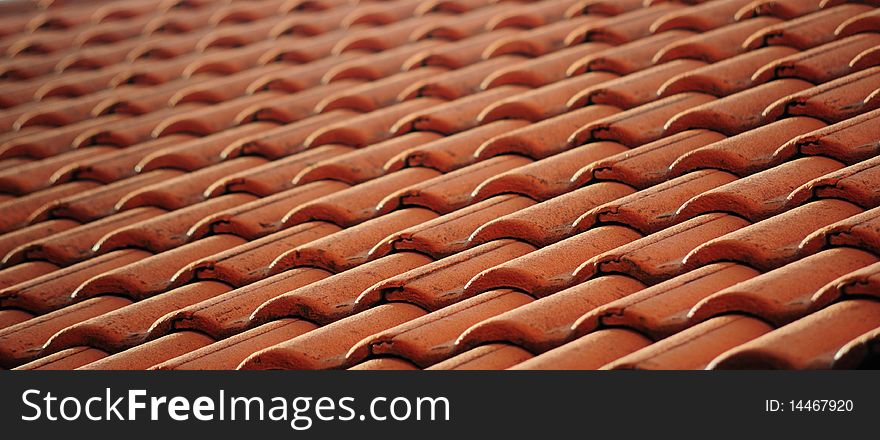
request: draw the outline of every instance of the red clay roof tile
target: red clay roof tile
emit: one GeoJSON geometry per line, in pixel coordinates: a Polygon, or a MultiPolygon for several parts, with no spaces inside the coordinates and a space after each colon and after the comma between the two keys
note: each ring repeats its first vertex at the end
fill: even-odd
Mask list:
{"type": "Polygon", "coordinates": [[[598,307],[638,291],[646,287],[641,282],[625,276],[617,275],[599,277],[577,285],[482,321],[469,328],[459,338],[457,344],[464,347],[469,347],[494,341],[505,341],[525,348],[531,352],[541,353],[560,345],[567,341],[571,334],[572,326],[582,315],[598,307]]]}
{"type": "Polygon", "coordinates": [[[637,188],[647,188],[660,183],[669,178],[674,165],[679,157],[685,157],[692,151],[708,145],[713,145],[726,138],[721,134],[708,130],[686,130],[666,137],[631,150],[627,150],[617,154],[590,164],[582,169],[571,178],[578,187],[590,181],[614,181],[626,183],[637,188]]]}
{"type": "MultiPolygon", "coordinates": [[[[532,163],[530,159],[514,155],[502,155],[485,160],[449,173],[436,176],[389,194],[381,201],[376,209],[380,215],[402,207],[415,206],[427,208],[442,215],[469,205],[474,200],[474,191],[484,182],[491,177],[510,170],[532,163]]],[[[428,170],[424,168],[412,168],[411,170],[428,170]]]]}
{"type": "Polygon", "coordinates": [[[244,286],[171,312],[156,320],[148,330],[150,339],[179,330],[193,330],[205,333],[217,339],[223,339],[247,329],[251,324],[249,317],[262,303],[287,292],[328,277],[331,273],[317,268],[297,268],[264,279],[258,282],[244,286]]]}
{"type": "Polygon", "coordinates": [[[619,358],[649,345],[651,341],[637,332],[625,329],[603,329],[584,336],[580,338],[523,362],[511,368],[517,370],[594,370],[619,358]]]}
{"type": "Polygon", "coordinates": [[[878,225],[880,209],[875,208],[839,221],[819,229],[806,237],[799,245],[800,252],[805,255],[815,253],[824,248],[836,246],[847,246],[858,247],[869,251],[876,252],[880,243],[878,235],[878,225]]]}
{"type": "MultiPolygon", "coordinates": [[[[789,194],[801,185],[812,179],[841,169],[843,164],[832,159],[816,156],[812,156],[794,160],[752,175],[704,191],[685,202],[675,214],[681,218],[688,218],[708,212],[727,212],[736,214],[754,222],[773,216],[783,211],[789,194]]],[[[700,172],[696,171],[684,176],[689,176],[700,172]]]]}
{"type": "Polygon", "coordinates": [[[74,300],[78,300],[104,294],[114,294],[130,297],[134,299],[143,299],[161,292],[170,287],[172,282],[172,278],[178,270],[197,259],[223,251],[235,246],[243,244],[244,240],[237,236],[224,234],[213,236],[184,245],[105,272],[90,279],[79,286],[71,295],[74,300]]]}
{"type": "Polygon", "coordinates": [[[866,252],[850,248],[835,248],[815,254],[729,287],[703,299],[692,308],[688,315],[691,320],[701,321],[709,317],[731,312],[742,312],[759,317],[777,325],[782,325],[806,314],[813,305],[811,301],[814,295],[827,284],[842,276],[878,261],[877,257],[866,252]]]}
{"type": "Polygon", "coordinates": [[[42,314],[58,309],[73,302],[72,293],[79,286],[93,277],[99,276],[107,271],[111,271],[151,256],[148,252],[136,250],[120,250],[92,258],[0,290],[0,307],[14,307],[42,314]]]}
{"type": "Polygon", "coordinates": [[[391,357],[379,357],[381,358],[370,359],[349,368],[347,370],[366,371],[390,371],[421,370],[416,366],[407,360],[391,357]]]}
{"type": "Polygon", "coordinates": [[[534,122],[561,115],[569,110],[568,102],[574,95],[583,89],[619,77],[611,72],[590,72],[590,73],[560,80],[507,98],[487,107],[481,116],[483,123],[508,118],[529,120],[534,122]]]}
{"type": "Polygon", "coordinates": [[[846,200],[866,208],[870,208],[880,204],[871,179],[880,171],[878,160],[870,159],[814,179],[804,184],[791,193],[788,197],[789,205],[800,204],[809,199],[822,198],[838,198],[846,200]]]}
{"type": "Polygon", "coordinates": [[[171,334],[155,340],[150,341],[116,354],[111,355],[78,368],[86,370],[143,370],[177,356],[211,344],[214,340],[203,334],[195,332],[180,332],[171,334]]]}
{"type": "Polygon", "coordinates": [[[56,265],[51,263],[40,261],[33,261],[18,264],[14,266],[5,268],[0,271],[0,290],[19,284],[31,279],[37,278],[52,272],[60,268],[56,265]]]}
{"type": "Polygon", "coordinates": [[[681,209],[691,204],[690,200],[710,194],[735,182],[737,177],[726,172],[715,170],[700,170],[667,181],[592,209],[577,219],[573,225],[574,230],[579,231],[603,224],[624,224],[645,234],[658,232],[683,220],[694,217],[689,212],[680,214],[681,209]]]}
{"type": "MultiPolygon", "coordinates": [[[[260,197],[275,194],[294,186],[294,179],[297,179],[297,184],[305,183],[299,177],[304,171],[326,161],[342,158],[355,151],[349,147],[331,144],[303,151],[303,152],[251,167],[242,171],[230,174],[217,179],[205,190],[205,194],[214,197],[227,193],[248,193],[260,197]]],[[[348,183],[357,183],[346,179],[348,183]]]]}
{"type": "Polygon", "coordinates": [[[597,105],[575,110],[567,113],[513,130],[508,133],[497,136],[487,141],[476,150],[475,155],[480,158],[486,158],[503,154],[519,154],[536,159],[540,159],[563,152],[572,146],[569,140],[570,136],[581,126],[617,114],[620,110],[611,106],[597,105]]]}
{"type": "Polygon", "coordinates": [[[710,242],[750,224],[741,218],[726,214],[713,213],[699,216],[592,258],[577,269],[574,274],[575,280],[581,281],[602,273],[623,273],[649,284],[655,283],[680,274],[685,268],[686,259],[697,249],[704,247],[703,243],[710,242]]]}
{"type": "Polygon", "coordinates": [[[371,249],[370,253],[373,258],[397,251],[415,251],[426,254],[437,260],[461,251],[468,247],[470,237],[476,229],[491,220],[534,205],[534,201],[528,198],[511,194],[506,194],[493,197],[398,232],[391,235],[371,249]]]}
{"type": "Polygon", "coordinates": [[[436,170],[420,167],[415,167],[388,174],[378,178],[361,183],[301,204],[289,211],[282,220],[284,228],[308,221],[324,221],[336,224],[342,227],[354,226],[375,217],[377,213],[377,206],[387,197],[409,187],[429,182],[440,175],[436,170]]]}
{"type": "Polygon", "coordinates": [[[354,268],[287,292],[266,301],[251,313],[251,322],[261,322],[288,316],[300,316],[315,322],[325,324],[345,317],[357,312],[355,303],[361,293],[377,283],[389,278],[425,265],[434,261],[425,255],[414,252],[399,252],[363,264],[354,268]]]}
{"type": "Polygon", "coordinates": [[[496,370],[505,369],[520,363],[533,357],[533,355],[524,349],[512,345],[500,343],[493,343],[480,346],[457,355],[431,366],[426,370],[496,370]]]}
{"type": "MultiPolygon", "coordinates": [[[[439,134],[425,131],[412,132],[392,139],[405,139],[413,136],[427,141],[405,149],[397,155],[389,159],[384,166],[384,172],[392,172],[407,167],[426,167],[445,173],[470,165],[477,161],[476,152],[486,143],[508,131],[513,132],[518,128],[526,126],[527,121],[513,120],[494,121],[460,133],[440,138],[439,134]]],[[[376,157],[374,152],[371,156],[376,157]]]]}
{"type": "Polygon", "coordinates": [[[40,358],[20,366],[14,369],[21,370],[72,370],[108,356],[108,354],[100,350],[86,347],[78,347],[61,351],[57,353],[40,358]]]}
{"type": "Polygon", "coordinates": [[[718,291],[759,275],[758,271],[742,265],[731,263],[716,263],[699,268],[596,308],[585,314],[572,325],[572,332],[579,337],[601,327],[623,327],[632,329],[659,340],[688,328],[692,323],[688,313],[695,304],[718,291]]]}
{"type": "Polygon", "coordinates": [[[359,340],[381,331],[424,316],[425,311],[411,304],[401,303],[392,303],[380,305],[362,312],[362,316],[354,316],[333,323],[271,347],[256,352],[243,361],[237,368],[242,369],[325,369],[338,368],[350,363],[348,352],[358,344],[359,340]]]}
{"type": "MultiPolygon", "coordinates": [[[[695,60],[681,59],[654,66],[635,73],[607,81],[584,89],[570,98],[569,107],[574,108],[597,104],[611,105],[623,109],[630,109],[658,99],[658,88],[672,77],[691,71],[705,65],[705,63],[695,60]]],[[[601,72],[590,72],[595,75],[601,72]]]]}
{"type": "Polygon", "coordinates": [[[701,147],[678,156],[669,166],[669,174],[673,176],[681,175],[698,169],[709,168],[724,170],[739,176],[746,176],[766,169],[777,162],[777,151],[786,143],[797,136],[824,128],[826,124],[814,118],[802,117],[792,117],[773,122],[763,126],[701,147]]]}
{"type": "Polygon", "coordinates": [[[246,239],[255,239],[278,231],[282,228],[284,216],[292,209],[303,203],[351,187],[345,183],[329,180],[322,180],[293,188],[228,209],[207,216],[192,227],[188,234],[195,238],[200,238],[212,233],[227,233],[237,235],[246,239]]]}
{"type": "Polygon", "coordinates": [[[544,297],[571,286],[573,273],[583,262],[597,255],[643,237],[641,234],[627,227],[616,225],[611,225],[592,229],[530,253],[497,265],[480,273],[471,279],[465,287],[466,291],[474,293],[501,288],[513,288],[537,297],[544,297]]]}
{"type": "Polygon", "coordinates": [[[685,110],[711,102],[716,98],[706,94],[689,92],[672,96],[589,123],[571,135],[570,142],[577,144],[582,144],[595,141],[615,141],[632,148],[644,144],[658,140],[667,134],[665,127],[668,121],[685,110]]]}
{"type": "Polygon", "coordinates": [[[331,235],[297,247],[280,255],[271,265],[270,273],[277,273],[293,267],[302,266],[318,267],[336,273],[353,268],[369,260],[371,249],[388,236],[412,226],[438,217],[435,212],[420,208],[406,208],[365,222],[348,228],[331,235]]]}
{"type": "Polygon", "coordinates": [[[346,355],[347,363],[358,362],[369,356],[384,355],[398,356],[411,361],[420,367],[426,367],[445,359],[462,349],[456,342],[461,334],[470,326],[491,317],[532,302],[532,298],[521,293],[508,290],[495,290],[486,292],[372,335],[355,344],[346,355]]]}
{"type": "Polygon", "coordinates": [[[145,342],[149,330],[154,321],[167,313],[218,295],[231,290],[227,285],[215,282],[199,282],[175,289],[148,299],[127,305],[109,312],[75,323],[54,334],[45,344],[44,353],[48,354],[74,347],[87,346],[111,353],[116,353],[145,342]]]}
{"type": "Polygon", "coordinates": [[[172,279],[172,285],[176,286],[196,280],[217,280],[236,287],[240,287],[264,279],[268,274],[272,263],[282,254],[289,250],[339,231],[341,228],[325,222],[307,222],[266,236],[192,262],[178,271],[172,279]]]}
{"type": "Polygon", "coordinates": [[[751,36],[748,41],[743,43],[743,48],[750,49],[770,45],[785,45],[804,50],[829,42],[835,37],[834,30],[846,20],[861,13],[868,11],[871,7],[867,5],[848,4],[832,7],[788,21],[767,27],[751,36]]]}
{"type": "Polygon", "coordinates": [[[546,246],[571,235],[573,223],[580,215],[601,204],[633,193],[634,189],[626,185],[613,182],[593,184],[496,219],[486,223],[474,232],[469,240],[473,243],[483,243],[502,238],[515,238],[539,246],[546,246]]]}
{"type": "Polygon", "coordinates": [[[849,300],[837,303],[726,352],[714,360],[708,367],[717,369],[744,368],[828,369],[833,366],[834,358],[838,350],[848,343],[880,325],[880,302],[868,300],[849,300]]]}
{"type": "Polygon", "coordinates": [[[546,200],[565,193],[575,186],[579,186],[575,176],[577,171],[582,168],[584,164],[591,164],[613,155],[628,151],[624,146],[614,142],[595,142],[570,149],[559,154],[545,158],[499,174],[485,181],[474,190],[474,198],[479,200],[499,194],[508,193],[516,193],[525,195],[537,200],[546,200]]]}
{"type": "Polygon", "coordinates": [[[623,357],[603,367],[603,369],[650,369],[675,370],[704,369],[715,357],[729,349],[743,344],[772,330],[771,326],[758,319],[740,315],[728,315],[711,319],[623,357]]]}
{"type": "Polygon", "coordinates": [[[659,88],[657,92],[660,97],[665,97],[684,92],[700,92],[722,97],[745,90],[754,84],[753,74],[769,62],[797,52],[796,50],[783,46],[772,46],[751,51],[720,61],[700,67],[688,72],[682,73],[670,79],[659,88]]]}
{"type": "Polygon", "coordinates": [[[878,147],[878,136],[875,127],[880,129],[880,111],[874,110],[834,124],[804,134],[779,147],[774,155],[780,158],[787,158],[796,154],[823,155],[836,158],[847,163],[853,163],[873,157],[878,147]]]}
{"type": "Polygon", "coordinates": [[[120,308],[128,305],[132,301],[122,298],[108,296],[92,299],[57,310],[13,326],[7,327],[0,331],[0,338],[3,342],[0,352],[0,364],[5,368],[11,368],[32,360],[38,357],[43,346],[52,335],[66,327],[120,308]]]}
{"type": "Polygon", "coordinates": [[[778,119],[785,116],[794,116],[801,115],[814,117],[832,123],[856,116],[860,113],[875,109],[865,105],[870,94],[877,90],[880,80],[880,67],[875,67],[843,77],[783,98],[770,105],[764,110],[763,115],[768,121],[778,119]]]}
{"type": "Polygon", "coordinates": [[[658,51],[654,58],[655,64],[685,58],[700,60],[707,62],[716,62],[728,59],[747,51],[744,45],[756,31],[760,31],[780,22],[777,18],[769,17],[760,17],[742,21],[704,33],[698,34],[672,42],[658,51]]]}
{"type": "Polygon", "coordinates": [[[738,261],[763,270],[775,268],[791,262],[798,257],[798,244],[807,236],[818,229],[839,220],[861,213],[862,209],[845,201],[828,199],[806,204],[714,239],[694,249],[684,260],[685,267],[692,268],[719,261],[738,261]],[[795,217],[798,221],[792,222],[795,217]]]}
{"type": "Polygon", "coordinates": [[[363,292],[356,301],[356,307],[365,307],[380,301],[404,301],[416,304],[430,310],[440,309],[476,293],[467,289],[468,282],[484,270],[526,254],[534,250],[533,246],[513,240],[503,239],[484,244],[383,280],[363,292]]]}
{"type": "Polygon", "coordinates": [[[307,321],[296,319],[280,319],[267,324],[241,333],[173,358],[152,367],[150,369],[169,370],[229,370],[234,369],[252,353],[286,341],[302,335],[317,328],[317,326],[307,321]]]}
{"type": "Polygon", "coordinates": [[[29,260],[45,260],[63,266],[67,266],[87,259],[95,255],[98,251],[97,245],[105,235],[121,228],[125,228],[148,219],[165,214],[164,210],[153,208],[138,208],[125,211],[51,235],[40,239],[36,239],[9,252],[3,260],[4,264],[10,265],[29,260]]]}

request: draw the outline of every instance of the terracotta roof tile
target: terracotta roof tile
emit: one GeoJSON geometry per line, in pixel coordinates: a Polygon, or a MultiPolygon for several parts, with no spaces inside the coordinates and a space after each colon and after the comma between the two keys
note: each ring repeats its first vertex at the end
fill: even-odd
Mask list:
{"type": "Polygon", "coordinates": [[[87,259],[95,255],[99,249],[97,246],[104,236],[119,229],[123,229],[151,218],[165,214],[164,210],[153,208],[136,208],[113,215],[38,239],[33,240],[10,251],[3,260],[4,264],[10,265],[30,260],[45,260],[63,266],[67,266],[87,259]]]}
{"type": "Polygon", "coordinates": [[[848,273],[877,262],[877,257],[864,251],[848,248],[835,248],[812,255],[715,293],[696,304],[688,314],[690,318],[698,321],[713,316],[729,312],[742,312],[758,316],[778,326],[805,315],[812,306],[812,297],[827,284],[848,273]]]}
{"type": "Polygon", "coordinates": [[[519,154],[538,159],[562,152],[571,147],[570,136],[581,126],[610,116],[618,113],[619,109],[611,106],[597,105],[575,110],[555,117],[531,124],[495,137],[482,144],[475,153],[479,158],[486,158],[503,154],[519,154]]]}
{"type": "MultiPolygon", "coordinates": [[[[697,60],[682,59],[660,64],[632,74],[617,78],[586,88],[573,96],[569,101],[569,107],[580,107],[597,104],[611,105],[623,109],[630,109],[658,99],[658,88],[673,77],[697,69],[706,64],[697,60]]],[[[601,72],[593,72],[597,74],[601,72]]]]}
{"type": "Polygon", "coordinates": [[[19,284],[31,279],[45,275],[58,269],[57,265],[50,263],[41,261],[23,262],[22,263],[0,270],[0,289],[2,289],[19,284]]]}
{"type": "Polygon", "coordinates": [[[143,370],[182,354],[187,353],[210,344],[214,341],[211,338],[203,334],[195,332],[178,332],[155,340],[149,341],[125,351],[111,355],[77,368],[88,370],[143,370]]]}
{"type": "Polygon", "coordinates": [[[461,348],[455,343],[461,334],[471,325],[531,302],[532,298],[521,293],[507,290],[495,290],[478,295],[396,326],[368,337],[354,345],[346,355],[347,362],[356,362],[362,360],[368,356],[387,355],[399,356],[421,366],[427,366],[449,357],[461,348]]]}
{"type": "Polygon", "coordinates": [[[395,233],[376,245],[369,253],[373,256],[381,256],[391,252],[402,251],[417,251],[428,255],[436,259],[442,258],[463,250],[470,244],[469,239],[476,229],[491,220],[534,205],[534,201],[526,197],[509,194],[496,196],[395,233]]]}
{"type": "Polygon", "coordinates": [[[71,296],[72,292],[91,278],[130,264],[151,256],[148,252],[136,250],[120,250],[89,259],[84,261],[28,280],[0,290],[0,306],[7,307],[14,307],[38,313],[47,313],[65,306],[73,302],[71,296]]]}
{"type": "Polygon", "coordinates": [[[78,347],[69,349],[50,355],[40,358],[15,368],[21,370],[72,370],[103,358],[107,356],[108,354],[100,350],[84,347],[78,347]]]}
{"type": "Polygon", "coordinates": [[[419,368],[410,362],[403,359],[391,357],[379,357],[381,358],[370,359],[349,368],[349,370],[378,371],[392,371],[419,370],[419,368]]]}
{"type": "Polygon", "coordinates": [[[330,273],[324,270],[313,268],[297,268],[264,279],[258,282],[230,291],[171,312],[156,320],[149,329],[150,338],[164,335],[174,331],[191,329],[202,332],[218,339],[223,339],[247,329],[250,325],[250,316],[262,303],[287,292],[328,277],[330,273]]]}
{"type": "Polygon", "coordinates": [[[758,271],[742,265],[731,263],[715,263],[697,269],[600,306],[585,314],[572,325],[572,332],[579,336],[589,333],[602,326],[631,328],[659,340],[688,328],[692,323],[688,313],[698,302],[720,290],[759,275],[758,271]]]}
{"type": "Polygon", "coordinates": [[[586,88],[616,78],[615,74],[608,72],[590,72],[590,73],[560,80],[507,98],[487,107],[481,116],[484,122],[507,118],[523,119],[533,121],[538,121],[563,114],[569,110],[568,102],[575,94],[586,88]]]}
{"type": "Polygon", "coordinates": [[[220,252],[244,243],[240,237],[229,235],[217,235],[160,253],[115,269],[107,271],[90,279],[78,287],[70,296],[74,299],[79,300],[101,294],[117,294],[138,299],[142,299],[161,292],[170,286],[174,275],[179,269],[197,259],[220,252]]]}
{"type": "Polygon", "coordinates": [[[701,60],[708,62],[716,62],[728,59],[746,51],[745,44],[756,31],[760,31],[780,22],[777,18],[770,17],[760,17],[741,21],[731,25],[681,39],[662,48],[653,58],[656,63],[685,58],[701,60]]]}
{"type": "Polygon", "coordinates": [[[638,333],[627,329],[602,329],[587,335],[514,366],[510,369],[523,370],[594,370],[619,358],[649,345],[651,341],[638,333]]]}
{"type": "Polygon", "coordinates": [[[357,312],[356,301],[362,293],[377,283],[433,262],[431,258],[417,252],[398,252],[363,264],[347,271],[336,274],[282,294],[264,302],[250,316],[251,322],[260,322],[287,316],[300,316],[317,323],[329,323],[357,312]]]}
{"type": "Polygon", "coordinates": [[[533,357],[529,352],[516,346],[500,343],[492,343],[483,345],[450,358],[444,361],[435,364],[427,369],[432,370],[498,370],[507,368],[516,365],[533,357]]]}
{"type": "Polygon", "coordinates": [[[35,318],[16,325],[4,328],[0,333],[0,337],[3,341],[3,347],[0,353],[0,364],[5,368],[9,368],[23,364],[38,357],[43,346],[52,335],[68,326],[120,308],[132,303],[124,298],[112,297],[101,297],[91,299],[35,318]]]}
{"type": "Polygon", "coordinates": [[[343,230],[331,235],[297,247],[280,255],[271,265],[270,273],[277,273],[292,267],[303,266],[319,267],[336,273],[355,267],[369,260],[371,251],[374,246],[390,235],[417,224],[433,219],[438,216],[435,212],[421,208],[410,208],[397,211],[343,230]]]}
{"type": "Polygon", "coordinates": [[[796,136],[824,128],[826,124],[814,118],[802,117],[792,117],[783,119],[743,133],[723,139],[682,154],[669,165],[669,175],[679,175],[699,169],[706,168],[720,169],[741,176],[749,175],[765,169],[778,162],[778,150],[796,136]]]}
{"type": "Polygon", "coordinates": [[[348,352],[357,345],[360,339],[403,323],[412,321],[425,315],[425,311],[411,304],[401,303],[379,305],[363,312],[363,316],[354,316],[333,323],[271,347],[256,352],[242,362],[238,368],[243,369],[323,369],[338,368],[350,363],[348,352]]]}
{"type": "Polygon", "coordinates": [[[716,0],[704,2],[574,0],[519,3],[488,0],[406,0],[358,3],[347,0],[266,0],[255,3],[163,0],[121,0],[24,9],[0,20],[0,338],[12,340],[1,349],[2,368],[40,369],[105,368],[208,369],[253,368],[363,369],[708,368],[720,367],[851,368],[877,365],[876,295],[880,246],[877,223],[880,90],[876,3],[805,0],[716,0]]]}
{"type": "Polygon", "coordinates": [[[669,168],[674,160],[690,151],[715,142],[724,139],[723,135],[707,130],[689,130],[684,132],[678,133],[644,145],[634,149],[623,151],[617,154],[590,164],[580,170],[572,177],[572,181],[579,186],[591,181],[614,181],[623,182],[638,188],[647,188],[663,181],[669,173],[669,168]]]}
{"type": "Polygon", "coordinates": [[[575,177],[577,171],[582,168],[584,164],[590,164],[616,154],[620,154],[628,149],[624,146],[614,142],[595,142],[571,149],[499,174],[485,181],[474,190],[474,197],[479,200],[502,193],[516,193],[525,195],[537,200],[546,200],[565,193],[578,183],[575,177]]]}
{"type": "Polygon", "coordinates": [[[880,35],[872,33],[865,33],[846,38],[781,58],[764,66],[759,70],[755,72],[753,79],[757,82],[763,82],[779,78],[799,78],[816,84],[832,80],[848,74],[852,72],[852,60],[865,50],[875,46],[880,42],[880,35]]]}
{"type": "Polygon", "coordinates": [[[772,46],[743,53],[730,58],[706,65],[678,75],[670,79],[658,89],[658,95],[664,97],[685,92],[701,92],[720,97],[729,95],[745,90],[754,84],[753,77],[755,73],[770,62],[798,52],[791,48],[783,46],[772,46]]]}
{"type": "Polygon", "coordinates": [[[751,36],[748,42],[743,43],[743,47],[750,49],[770,45],[784,45],[794,47],[803,50],[811,48],[830,41],[835,37],[834,30],[846,20],[861,13],[868,11],[871,7],[867,5],[848,4],[828,8],[823,10],[796,18],[792,20],[767,27],[751,36]]]}
{"type": "Polygon", "coordinates": [[[686,258],[693,254],[695,250],[707,247],[704,243],[711,243],[716,239],[749,225],[749,223],[741,218],[726,214],[713,213],[702,215],[599,255],[589,260],[578,268],[573,275],[578,282],[603,273],[624,273],[649,284],[657,282],[676,275],[685,269],[686,258]]]}
{"type": "Polygon", "coordinates": [[[626,185],[612,182],[594,184],[559,196],[488,222],[475,231],[469,240],[474,243],[483,243],[502,238],[516,238],[540,246],[546,246],[569,236],[572,232],[573,223],[580,215],[601,204],[634,193],[634,189],[626,185]]]}
{"type": "Polygon", "coordinates": [[[612,225],[592,229],[536,251],[500,264],[480,273],[468,282],[465,289],[471,292],[478,292],[501,288],[513,288],[530,294],[536,297],[541,297],[552,294],[571,285],[573,272],[584,262],[597,255],[643,237],[637,232],[624,226],[612,225]]]}
{"type": "Polygon", "coordinates": [[[302,335],[317,328],[317,326],[307,321],[296,319],[280,319],[267,324],[241,333],[173,358],[152,367],[153,369],[170,370],[227,370],[234,369],[252,353],[286,341],[302,335]]]}
{"type": "Polygon", "coordinates": [[[583,315],[598,307],[643,289],[645,285],[629,277],[618,275],[609,275],[600,277],[544,297],[528,304],[485,320],[471,327],[461,335],[457,344],[467,347],[494,341],[505,341],[525,348],[531,352],[540,353],[566,342],[571,334],[572,325],[583,315]]]}
{"type": "Polygon", "coordinates": [[[763,270],[775,268],[797,259],[799,243],[807,236],[821,227],[862,212],[861,208],[841,200],[828,199],[813,202],[785,212],[714,239],[692,250],[684,260],[685,266],[691,268],[719,261],[739,261],[763,270]],[[797,218],[798,222],[790,223],[792,218],[797,218]]]}
{"type": "Polygon", "coordinates": [[[231,290],[228,286],[215,282],[199,282],[173,290],[139,302],[133,303],[104,314],[71,325],[56,333],[45,344],[44,352],[47,354],[73,347],[87,346],[111,353],[115,353],[145,342],[149,330],[154,321],[167,313],[218,295],[231,290]]]}
{"type": "Polygon", "coordinates": [[[739,315],[728,315],[708,320],[661,341],[627,355],[603,367],[607,369],[653,369],[672,370],[703,369],[717,356],[729,349],[745,343],[772,330],[772,327],[758,319],[739,315]]]}
{"type": "MultiPolygon", "coordinates": [[[[417,131],[403,135],[386,142],[414,137],[426,141],[405,149],[397,155],[392,157],[384,164],[383,172],[392,172],[407,167],[422,167],[429,168],[445,173],[470,165],[477,161],[476,153],[482,145],[509,131],[514,132],[519,128],[526,125],[525,121],[513,119],[512,120],[494,121],[478,127],[453,135],[442,137],[435,133],[424,131],[417,131]]],[[[370,157],[377,157],[377,153],[371,153],[370,157]]],[[[385,143],[373,144],[377,146],[385,143]]]]}
{"type": "Polygon", "coordinates": [[[691,205],[693,199],[702,197],[706,194],[711,194],[734,183],[736,177],[726,172],[715,170],[700,170],[667,181],[592,209],[577,219],[573,226],[574,230],[580,231],[602,224],[624,224],[646,234],[660,231],[681,221],[693,217],[689,211],[680,212],[691,205]]]}
{"type": "Polygon", "coordinates": [[[843,77],[783,98],[767,107],[764,111],[763,116],[771,120],[786,116],[794,116],[801,115],[814,117],[830,123],[840,122],[866,111],[875,109],[865,105],[870,94],[877,90],[880,77],[880,67],[875,67],[843,77]]]}
{"type": "Polygon", "coordinates": [[[318,221],[304,223],[266,236],[192,262],[178,271],[172,279],[172,285],[180,285],[196,279],[203,280],[217,280],[233,286],[240,287],[261,280],[268,275],[272,263],[281,255],[289,250],[327,236],[340,230],[336,225],[318,221]]]}
{"type": "Polygon", "coordinates": [[[578,144],[601,140],[618,142],[629,147],[634,147],[658,140],[665,135],[667,121],[679,114],[683,111],[713,101],[714,97],[700,93],[684,93],[672,96],[589,123],[573,134],[570,139],[571,142],[578,144]]]}
{"type": "Polygon", "coordinates": [[[856,162],[873,157],[878,147],[878,137],[873,127],[880,126],[880,111],[875,110],[813,131],[800,136],[783,145],[773,154],[777,157],[787,158],[797,154],[821,155],[830,156],[848,163],[856,162]]]}
{"type": "MultiPolygon", "coordinates": [[[[720,211],[734,213],[754,222],[779,214],[783,210],[789,194],[801,185],[814,178],[839,170],[844,165],[839,162],[825,157],[814,156],[794,160],[741,179],[736,180],[705,191],[689,200],[676,212],[679,217],[688,218],[707,212],[720,211]]],[[[687,174],[681,178],[700,173],[698,171],[687,174]]]]}
{"type": "Polygon", "coordinates": [[[817,230],[805,238],[799,245],[800,252],[804,254],[811,254],[819,251],[824,248],[835,246],[847,246],[858,247],[869,251],[876,252],[880,243],[877,230],[880,210],[874,208],[831,224],[817,230]]]}
{"type": "Polygon", "coordinates": [[[880,319],[880,302],[868,300],[850,300],[840,302],[728,351],[712,361],[708,368],[750,368],[825,369],[833,367],[837,352],[847,344],[876,327],[880,319]]]}
{"type": "Polygon", "coordinates": [[[467,287],[469,281],[485,270],[533,251],[533,246],[513,240],[502,239],[478,246],[386,279],[365,290],[357,299],[356,306],[365,307],[383,300],[388,301],[404,301],[419,305],[427,309],[434,310],[450,305],[474,294],[467,287]]]}

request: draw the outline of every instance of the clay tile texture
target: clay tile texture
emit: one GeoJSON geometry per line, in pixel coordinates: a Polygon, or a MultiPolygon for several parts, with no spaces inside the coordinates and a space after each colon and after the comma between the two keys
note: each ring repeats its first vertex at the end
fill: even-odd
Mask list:
{"type": "Polygon", "coordinates": [[[385,1],[172,1],[108,3],[35,1],[33,7],[4,11],[0,28],[0,369],[352,369],[356,370],[589,369],[847,369],[880,366],[879,350],[865,348],[880,335],[880,33],[877,1],[628,0],[616,1],[389,0],[385,1]],[[142,12],[107,16],[123,4],[142,12]]]}

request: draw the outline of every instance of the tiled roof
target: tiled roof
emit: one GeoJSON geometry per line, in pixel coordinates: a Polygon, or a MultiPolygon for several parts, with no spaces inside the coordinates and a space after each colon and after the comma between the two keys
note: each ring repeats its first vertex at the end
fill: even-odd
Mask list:
{"type": "Polygon", "coordinates": [[[0,367],[28,369],[351,369],[834,368],[877,367],[880,348],[880,2],[829,0],[551,0],[524,2],[493,0],[220,0],[14,1],[0,3],[0,353],[0,367]]]}

